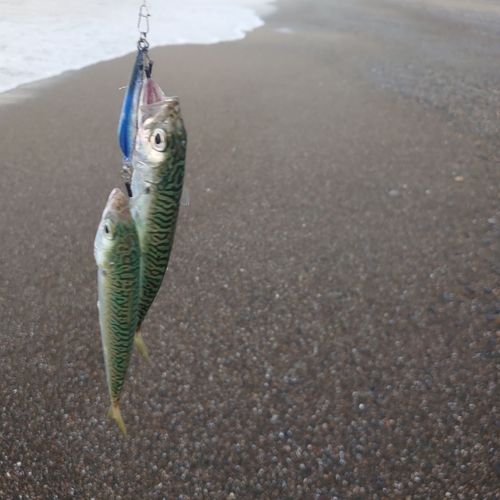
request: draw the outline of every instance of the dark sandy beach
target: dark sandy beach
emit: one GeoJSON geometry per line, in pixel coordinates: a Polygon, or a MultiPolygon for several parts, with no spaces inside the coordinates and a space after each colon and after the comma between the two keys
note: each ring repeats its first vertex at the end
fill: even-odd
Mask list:
{"type": "Polygon", "coordinates": [[[120,408],[130,436],[124,441],[115,422],[106,419],[109,404],[97,314],[96,267],[92,256],[94,235],[109,191],[122,183],[116,129],[123,93],[135,55],[64,74],[23,101],[0,107],[0,250],[0,499],[316,499],[498,499],[500,490],[500,149],[500,18],[470,7],[440,9],[439,2],[383,1],[287,0],[266,21],[266,25],[238,42],[153,49],[154,77],[167,94],[179,94],[188,135],[187,184],[192,204],[181,209],[175,244],[164,285],[142,329],[153,363],[151,368],[134,352],[120,408]]]}

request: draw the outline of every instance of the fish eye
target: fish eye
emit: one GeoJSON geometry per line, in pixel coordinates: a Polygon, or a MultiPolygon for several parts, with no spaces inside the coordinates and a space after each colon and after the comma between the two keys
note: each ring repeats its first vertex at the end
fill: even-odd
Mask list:
{"type": "Polygon", "coordinates": [[[151,135],[150,138],[150,142],[155,150],[160,152],[165,151],[167,144],[167,136],[166,132],[162,129],[155,129],[151,135]]]}
{"type": "Polygon", "coordinates": [[[112,240],[114,236],[115,232],[115,229],[113,224],[110,220],[106,220],[103,227],[105,236],[107,239],[112,240]]]}

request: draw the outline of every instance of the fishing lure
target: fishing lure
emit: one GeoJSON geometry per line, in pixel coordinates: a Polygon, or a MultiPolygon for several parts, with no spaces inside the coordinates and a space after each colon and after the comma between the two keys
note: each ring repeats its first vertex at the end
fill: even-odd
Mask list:
{"type": "Polygon", "coordinates": [[[124,161],[130,160],[134,149],[135,140],[137,132],[138,120],[139,102],[143,84],[146,79],[146,72],[150,74],[152,63],[149,59],[146,48],[139,46],[138,51],[131,75],[129,83],[126,90],[123,102],[118,125],[118,138],[121,149],[125,157],[124,161]]]}
{"type": "Polygon", "coordinates": [[[127,88],[123,101],[118,126],[118,138],[120,146],[125,157],[124,163],[129,162],[133,152],[138,123],[139,102],[143,84],[147,78],[150,78],[153,64],[148,55],[149,44],[147,41],[147,34],[149,30],[149,19],[150,15],[145,0],[140,8],[137,28],[139,29],[140,37],[137,45],[138,51],[127,88]]]}

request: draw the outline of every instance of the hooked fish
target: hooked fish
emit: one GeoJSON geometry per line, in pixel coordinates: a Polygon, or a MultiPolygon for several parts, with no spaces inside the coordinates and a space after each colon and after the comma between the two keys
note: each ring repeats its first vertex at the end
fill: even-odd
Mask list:
{"type": "Polygon", "coordinates": [[[134,343],[134,336],[137,325],[140,290],[140,245],[135,222],[131,215],[128,199],[120,189],[116,188],[110,194],[97,231],[94,244],[94,255],[98,270],[98,299],[99,319],[108,387],[111,401],[108,417],[115,419],[124,436],[126,436],[126,429],[119,408],[119,402],[134,343]]]}
{"type": "Polygon", "coordinates": [[[134,149],[135,138],[137,131],[137,126],[139,103],[143,84],[146,78],[146,74],[151,70],[151,64],[147,52],[144,48],[139,47],[136,59],[125,94],[120,115],[118,126],[118,137],[120,146],[125,157],[130,159],[134,149]]]}
{"type": "Polygon", "coordinates": [[[137,345],[144,357],[148,360],[147,351],[141,333],[141,326],[149,309],[161,286],[168,264],[173,244],[178,215],[183,189],[187,137],[177,97],[165,97],[159,86],[149,77],[142,87],[138,117],[138,126],[134,152],[132,158],[133,169],[131,213],[136,223],[141,249],[141,284],[137,328],[135,339],[137,345]]]}

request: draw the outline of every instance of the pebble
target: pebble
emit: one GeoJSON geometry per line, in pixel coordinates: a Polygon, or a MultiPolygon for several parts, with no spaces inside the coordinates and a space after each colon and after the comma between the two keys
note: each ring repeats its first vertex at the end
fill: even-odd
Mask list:
{"type": "Polygon", "coordinates": [[[392,197],[396,197],[400,196],[400,191],[396,189],[392,189],[394,190],[390,190],[388,194],[392,197]]]}

